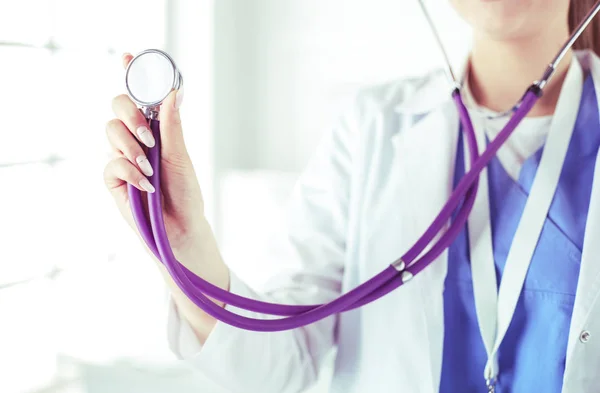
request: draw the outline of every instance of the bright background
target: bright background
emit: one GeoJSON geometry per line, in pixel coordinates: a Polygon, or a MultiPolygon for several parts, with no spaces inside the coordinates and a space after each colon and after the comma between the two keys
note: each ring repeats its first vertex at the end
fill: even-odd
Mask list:
{"type": "MultiPolygon", "coordinates": [[[[169,51],[184,74],[186,95],[182,111],[186,137],[204,192],[209,216],[227,263],[249,282],[260,282],[251,263],[240,264],[241,255],[268,255],[276,259],[276,252],[263,249],[270,229],[279,221],[288,193],[327,125],[332,122],[345,99],[360,86],[421,74],[441,65],[441,59],[415,0],[0,0],[0,273],[0,393],[83,393],[224,392],[176,360],[166,347],[164,315],[165,292],[154,266],[118,215],[102,181],[102,171],[109,155],[103,127],[111,117],[110,98],[124,91],[120,54],[154,47],[169,51]]],[[[446,0],[429,0],[429,6],[453,58],[458,60],[467,47],[469,33],[450,9],[446,0]]],[[[330,370],[324,370],[323,381],[313,392],[325,392],[330,370]]]]}

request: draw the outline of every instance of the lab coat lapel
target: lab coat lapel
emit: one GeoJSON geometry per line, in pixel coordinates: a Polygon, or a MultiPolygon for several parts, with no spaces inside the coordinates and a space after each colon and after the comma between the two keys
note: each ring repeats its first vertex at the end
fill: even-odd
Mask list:
{"type": "MultiPolygon", "coordinates": [[[[596,157],[596,161],[593,184],[584,240],[581,265],[576,297],[571,324],[567,353],[567,371],[570,367],[570,361],[579,338],[579,334],[585,327],[591,317],[600,318],[596,316],[591,316],[590,312],[600,297],[600,264],[598,258],[600,254],[600,157],[596,157]]],[[[589,63],[587,68],[591,70],[598,101],[600,101],[600,61],[594,54],[584,54],[580,61],[589,63]]],[[[600,132],[597,130],[590,130],[590,132],[600,132]]]]}
{"type": "MultiPolygon", "coordinates": [[[[393,139],[396,161],[393,166],[401,171],[403,192],[407,202],[403,207],[402,234],[408,234],[401,239],[403,251],[409,248],[423,233],[439,212],[451,194],[459,126],[458,114],[449,93],[448,98],[410,127],[406,128],[393,139]]],[[[430,369],[422,388],[426,392],[438,392],[441,373],[444,329],[443,290],[445,277],[447,272],[447,250],[442,255],[407,285],[417,286],[414,293],[421,297],[421,301],[413,301],[411,313],[414,317],[422,316],[424,323],[426,342],[422,356],[427,356],[430,369]]]]}

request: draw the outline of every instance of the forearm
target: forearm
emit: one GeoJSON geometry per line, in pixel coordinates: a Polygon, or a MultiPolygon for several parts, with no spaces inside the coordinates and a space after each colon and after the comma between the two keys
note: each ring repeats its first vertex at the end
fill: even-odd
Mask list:
{"type": "MultiPolygon", "coordinates": [[[[164,278],[170,290],[171,298],[174,303],[181,318],[188,322],[200,344],[203,345],[215,326],[217,320],[198,307],[185,295],[173,280],[165,268],[162,269],[164,278]]],[[[212,300],[220,306],[224,306],[224,304],[215,300],[212,300]]]]}
{"type": "MultiPolygon", "coordinates": [[[[175,255],[178,260],[195,274],[222,289],[229,290],[230,277],[228,268],[223,261],[219,251],[211,229],[207,223],[202,228],[202,233],[192,237],[196,241],[190,241],[190,246],[179,250],[174,250],[175,255]]],[[[159,268],[170,291],[173,300],[181,317],[188,322],[201,344],[205,342],[217,322],[216,319],[206,313],[192,302],[177,285],[165,267],[159,263],[159,268]]],[[[214,299],[210,299],[223,308],[224,304],[214,299]]]]}

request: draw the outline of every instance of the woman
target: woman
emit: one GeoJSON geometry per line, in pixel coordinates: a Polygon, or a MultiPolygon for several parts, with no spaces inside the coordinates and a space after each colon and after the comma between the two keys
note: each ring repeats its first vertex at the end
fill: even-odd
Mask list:
{"type": "MultiPolygon", "coordinates": [[[[331,392],[483,392],[599,392],[595,376],[600,367],[600,300],[600,266],[596,256],[600,250],[600,185],[593,182],[600,142],[597,89],[600,83],[600,61],[595,55],[600,24],[596,21],[577,42],[578,51],[568,53],[541,98],[482,176],[476,202],[467,227],[441,257],[404,287],[366,307],[292,331],[268,334],[241,331],[214,320],[186,298],[159,263],[174,300],[169,318],[170,343],[173,351],[232,392],[300,392],[315,381],[324,357],[335,344],[338,350],[331,392]]],[[[186,150],[178,112],[183,92],[173,92],[161,108],[162,162],[164,212],[169,239],[178,259],[199,276],[234,293],[261,300],[293,304],[325,303],[372,277],[404,253],[425,230],[465,171],[465,152],[458,117],[442,73],[434,73],[422,78],[383,85],[360,92],[353,105],[325,138],[294,190],[285,239],[289,253],[271,287],[255,292],[228,270],[204,216],[201,190],[186,150]]],[[[512,108],[532,81],[536,80],[593,4],[593,0],[452,0],[453,5],[474,30],[473,47],[462,74],[463,94],[478,133],[481,151],[509,119],[501,113],[512,108]]],[[[155,144],[142,115],[125,95],[113,101],[116,118],[108,123],[107,135],[118,156],[106,166],[105,181],[125,219],[135,228],[127,202],[127,182],[146,192],[156,192],[145,178],[153,173],[141,147],[155,144]]],[[[262,317],[253,313],[234,310],[247,316],[262,317]]]]}

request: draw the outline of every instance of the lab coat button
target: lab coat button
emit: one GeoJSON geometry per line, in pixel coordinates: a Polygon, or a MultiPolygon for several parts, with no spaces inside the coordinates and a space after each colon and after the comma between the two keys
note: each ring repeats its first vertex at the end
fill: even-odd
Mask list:
{"type": "Polygon", "coordinates": [[[589,340],[591,335],[590,334],[588,331],[582,331],[579,338],[581,343],[587,343],[589,340]]]}

